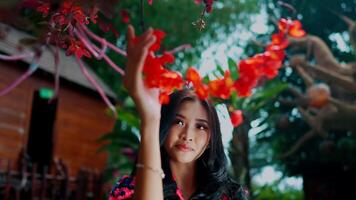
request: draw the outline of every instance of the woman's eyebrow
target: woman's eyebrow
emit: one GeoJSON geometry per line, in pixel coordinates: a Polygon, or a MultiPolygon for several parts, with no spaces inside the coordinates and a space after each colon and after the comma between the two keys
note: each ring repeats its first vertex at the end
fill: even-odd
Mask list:
{"type": "Polygon", "coordinates": [[[178,113],[177,112],[176,116],[180,117],[184,119],[186,118],[182,115],[178,113]]]}
{"type": "Polygon", "coordinates": [[[205,124],[209,124],[207,120],[203,119],[196,119],[197,121],[207,123],[205,124]]]}
{"type": "MultiPolygon", "coordinates": [[[[196,118],[196,121],[203,122],[207,124],[209,124],[207,120],[198,118],[197,120],[196,118]]],[[[185,117],[181,114],[178,113],[175,115],[181,118],[185,119],[185,117]]]]}

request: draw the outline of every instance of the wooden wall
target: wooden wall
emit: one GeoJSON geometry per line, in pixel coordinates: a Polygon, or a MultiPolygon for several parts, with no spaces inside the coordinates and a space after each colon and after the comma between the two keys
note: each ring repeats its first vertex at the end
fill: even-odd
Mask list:
{"type": "MultiPolygon", "coordinates": [[[[21,149],[27,142],[29,123],[32,101],[33,94],[32,89],[30,84],[26,81],[17,87],[12,91],[5,96],[0,97],[0,158],[16,161],[21,149]]],[[[24,71],[19,68],[14,67],[11,62],[10,64],[1,62],[0,65],[0,88],[2,89],[11,82],[15,80],[24,71]]]]}
{"type": "MultiPolygon", "coordinates": [[[[100,170],[105,168],[107,157],[105,153],[96,153],[101,144],[97,144],[98,137],[112,130],[115,120],[107,116],[105,112],[106,107],[102,100],[92,93],[87,92],[87,89],[81,89],[77,86],[73,88],[73,84],[64,84],[62,80],[58,101],[55,125],[54,126],[54,135],[53,158],[60,158],[68,165],[70,174],[74,176],[81,167],[100,170]]],[[[41,87],[53,87],[53,80],[52,75],[48,74],[45,78],[41,72],[33,75],[10,93],[0,98],[0,157],[16,160],[22,147],[27,144],[29,123],[30,123],[32,100],[34,92],[41,87]],[[14,126],[23,128],[23,133],[5,128],[1,124],[10,124],[14,126]],[[11,110],[14,116],[8,114],[5,110],[11,110]],[[15,116],[20,113],[23,113],[21,118],[15,116]]],[[[20,66],[15,62],[0,62],[0,88],[1,88],[13,81],[23,73],[25,68],[20,66]]]]}

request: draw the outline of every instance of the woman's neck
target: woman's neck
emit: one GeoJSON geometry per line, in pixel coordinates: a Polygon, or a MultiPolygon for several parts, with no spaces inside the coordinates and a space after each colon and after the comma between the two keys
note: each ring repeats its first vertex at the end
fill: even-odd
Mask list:
{"type": "Polygon", "coordinates": [[[171,161],[170,163],[170,167],[173,175],[177,184],[177,185],[182,191],[184,199],[187,199],[195,192],[197,184],[196,181],[196,164],[194,163],[187,163],[189,164],[183,163],[179,163],[171,161]]]}

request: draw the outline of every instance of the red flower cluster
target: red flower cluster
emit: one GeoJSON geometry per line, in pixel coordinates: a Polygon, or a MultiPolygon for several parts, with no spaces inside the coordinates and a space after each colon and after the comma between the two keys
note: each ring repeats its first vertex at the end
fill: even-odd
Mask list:
{"type": "MultiPolygon", "coordinates": [[[[297,37],[302,37],[307,33],[301,28],[301,24],[298,20],[281,19],[278,24],[278,33],[272,35],[271,43],[266,47],[265,52],[256,55],[250,58],[241,61],[236,65],[237,69],[231,72],[237,71],[239,79],[233,80],[237,75],[232,76],[229,70],[225,71],[224,76],[215,80],[212,80],[207,83],[203,83],[202,79],[196,69],[189,68],[186,73],[186,80],[192,83],[198,98],[205,99],[209,96],[222,99],[229,99],[235,90],[239,97],[246,97],[252,94],[252,89],[256,87],[260,80],[264,78],[271,79],[277,76],[279,70],[285,57],[285,50],[289,43],[286,36],[297,37]]],[[[79,58],[83,56],[92,57],[85,45],[89,45],[83,39],[82,33],[74,29],[83,25],[88,24],[89,20],[96,23],[98,9],[94,7],[87,16],[82,7],[73,1],[69,0],[64,0],[57,10],[52,10],[49,3],[43,3],[35,8],[38,12],[42,13],[44,17],[48,16],[51,10],[50,18],[50,23],[52,28],[50,36],[50,41],[54,41],[57,45],[67,49],[66,55],[74,55],[79,58]],[[75,36],[79,38],[80,40],[76,39],[75,36]]],[[[184,82],[182,75],[178,72],[172,71],[164,68],[164,64],[169,64],[174,62],[174,56],[168,53],[158,56],[154,54],[160,49],[161,43],[165,36],[165,32],[158,30],[154,30],[154,34],[156,38],[156,42],[150,47],[148,56],[146,58],[143,70],[145,84],[150,88],[159,88],[160,92],[160,103],[169,103],[169,95],[176,89],[182,89],[184,82]]],[[[241,111],[233,111],[230,116],[235,127],[242,122],[242,115],[241,111]]],[[[213,0],[195,0],[197,4],[204,3],[206,12],[212,12],[213,0]]],[[[123,23],[129,23],[130,19],[129,14],[125,9],[120,12],[123,23]]],[[[135,43],[142,39],[137,37],[132,40],[135,43]]],[[[152,0],[148,0],[148,4],[152,4],[152,0]]],[[[107,30],[114,28],[106,26],[107,30]]]]}
{"type": "Polygon", "coordinates": [[[87,16],[83,9],[76,1],[64,0],[57,10],[51,10],[51,7],[50,3],[43,3],[38,5],[36,9],[39,13],[42,13],[44,17],[48,16],[51,11],[49,20],[51,25],[50,28],[49,41],[59,46],[59,47],[67,49],[66,55],[75,55],[80,58],[83,56],[90,57],[90,53],[88,51],[85,47],[83,43],[75,38],[73,32],[75,26],[83,24],[89,24],[89,20],[96,24],[97,20],[98,7],[93,7],[87,16]]]}
{"type": "Polygon", "coordinates": [[[224,77],[222,78],[210,81],[208,85],[209,87],[209,92],[211,96],[216,97],[223,99],[227,99],[230,98],[233,87],[232,87],[234,83],[231,77],[230,72],[229,70],[225,71],[224,77]]]}
{"type": "MultiPolygon", "coordinates": [[[[237,64],[239,77],[237,80],[233,80],[228,70],[225,72],[224,77],[209,82],[208,87],[203,83],[201,78],[197,71],[193,68],[189,68],[187,72],[186,79],[192,83],[198,96],[203,99],[207,98],[209,96],[225,99],[230,98],[232,92],[236,90],[238,97],[246,97],[251,95],[252,89],[256,87],[260,79],[265,77],[269,79],[276,77],[285,57],[285,53],[284,51],[287,47],[289,43],[287,39],[287,35],[294,37],[302,37],[305,35],[305,31],[301,29],[301,23],[298,21],[294,21],[285,19],[281,19],[279,23],[279,32],[272,35],[271,43],[267,46],[265,52],[256,55],[248,59],[242,60],[237,64]]],[[[239,109],[230,113],[233,126],[238,126],[243,120],[242,113],[239,109]]]]}
{"type": "MultiPolygon", "coordinates": [[[[209,96],[224,99],[229,99],[233,91],[236,91],[239,97],[246,97],[251,95],[252,89],[256,87],[261,78],[266,78],[271,79],[277,76],[279,70],[285,57],[285,49],[288,45],[287,35],[294,37],[301,37],[306,34],[301,28],[299,21],[295,21],[280,19],[279,33],[273,34],[271,43],[266,48],[265,52],[256,55],[250,58],[240,61],[237,67],[239,76],[238,80],[233,80],[229,70],[225,71],[224,77],[209,81],[207,84],[203,83],[202,79],[198,72],[195,68],[191,67],[186,71],[186,80],[192,84],[197,95],[200,99],[205,99],[209,96]]],[[[145,75],[145,84],[150,88],[155,87],[160,89],[160,99],[161,103],[168,103],[169,99],[168,95],[175,89],[181,89],[184,82],[182,76],[177,72],[167,70],[163,66],[168,63],[173,63],[174,59],[173,55],[165,53],[161,56],[156,57],[154,54],[160,47],[162,39],[165,37],[165,33],[159,30],[155,30],[154,33],[158,41],[150,47],[150,52],[146,59],[143,71],[145,75]]],[[[243,122],[242,112],[239,109],[230,113],[233,126],[237,126],[243,122]]],[[[137,42],[141,37],[136,37],[133,42],[137,42]]]]}
{"type": "MultiPolygon", "coordinates": [[[[160,88],[160,96],[159,98],[161,103],[165,104],[169,102],[169,95],[176,89],[182,89],[184,81],[180,73],[163,68],[165,64],[169,64],[174,62],[175,58],[172,54],[166,53],[160,56],[157,56],[153,53],[160,49],[161,42],[165,35],[163,31],[158,30],[154,30],[153,33],[156,38],[156,42],[150,47],[148,56],[146,58],[143,70],[144,76],[144,80],[147,87],[152,88],[160,88]]],[[[133,39],[133,43],[137,43],[141,38],[137,37],[133,39]]]]}
{"type": "Polygon", "coordinates": [[[266,77],[269,79],[271,79],[278,75],[278,71],[281,66],[283,61],[285,57],[285,50],[289,44],[287,39],[287,35],[294,37],[302,37],[305,35],[305,31],[301,29],[301,24],[298,20],[293,21],[288,19],[281,19],[279,22],[279,32],[272,35],[272,39],[270,44],[266,48],[265,52],[254,56],[245,60],[243,60],[239,63],[238,68],[240,78],[235,81],[234,85],[239,97],[245,97],[251,95],[251,90],[256,86],[258,82],[262,77],[266,77]]]}
{"type": "MultiPolygon", "coordinates": [[[[96,23],[96,13],[91,13],[91,17],[87,17],[84,11],[81,6],[76,4],[73,1],[67,0],[62,3],[60,7],[51,17],[51,21],[55,23],[55,25],[64,26],[75,25],[76,23],[83,24],[89,24],[89,20],[90,18],[93,23],[96,23]]],[[[38,9],[36,10],[45,14],[42,10],[46,11],[46,9],[38,9]]],[[[48,6],[48,10],[49,10],[49,4],[43,4],[40,8],[44,6],[48,6]]]]}

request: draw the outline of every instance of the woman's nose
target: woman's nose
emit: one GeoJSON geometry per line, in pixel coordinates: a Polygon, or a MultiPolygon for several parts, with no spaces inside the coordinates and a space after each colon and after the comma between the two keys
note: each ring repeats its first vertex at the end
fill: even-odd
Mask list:
{"type": "Polygon", "coordinates": [[[186,141],[192,141],[193,139],[193,134],[194,136],[193,132],[192,128],[191,128],[188,126],[186,126],[182,132],[181,135],[182,139],[186,141]]]}

